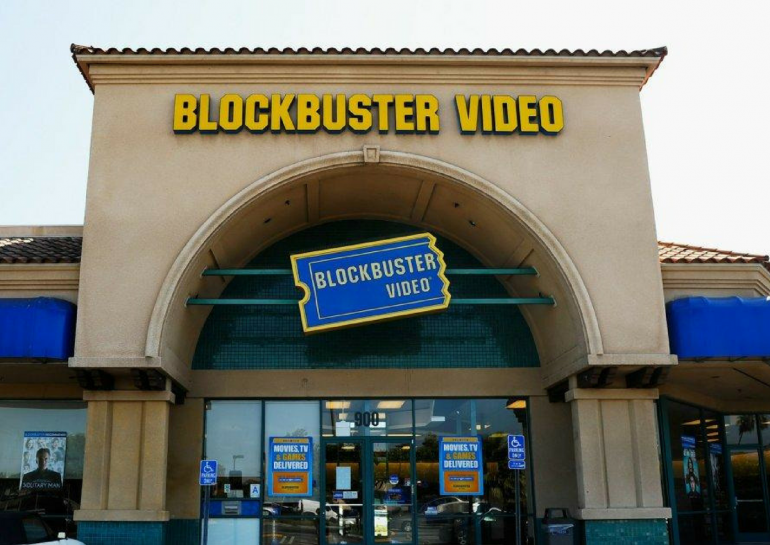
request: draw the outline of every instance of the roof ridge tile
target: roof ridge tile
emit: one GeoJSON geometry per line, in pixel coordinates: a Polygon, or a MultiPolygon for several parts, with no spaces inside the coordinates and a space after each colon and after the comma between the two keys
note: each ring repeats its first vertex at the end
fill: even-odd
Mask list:
{"type": "Polygon", "coordinates": [[[331,47],[327,48],[317,47],[310,49],[306,47],[270,47],[266,48],[260,47],[249,48],[244,46],[239,48],[229,46],[222,48],[214,46],[210,48],[198,47],[192,48],[185,46],[181,47],[153,48],[140,47],[136,48],[126,47],[122,48],[110,47],[106,49],[98,47],[81,45],[72,43],[69,49],[73,55],[184,55],[194,54],[213,55],[240,54],[267,55],[371,55],[380,54],[411,55],[441,55],[445,56],[462,55],[506,56],[556,56],[579,57],[665,57],[668,51],[666,46],[647,49],[627,50],[603,50],[591,49],[587,51],[583,49],[572,50],[565,48],[558,50],[551,48],[545,50],[537,48],[530,49],[522,48],[517,49],[507,48],[502,49],[492,48],[439,48],[435,47],[428,49],[421,47],[413,49],[388,47],[384,49],[380,47],[367,48],[346,46],[341,48],[331,47]]]}

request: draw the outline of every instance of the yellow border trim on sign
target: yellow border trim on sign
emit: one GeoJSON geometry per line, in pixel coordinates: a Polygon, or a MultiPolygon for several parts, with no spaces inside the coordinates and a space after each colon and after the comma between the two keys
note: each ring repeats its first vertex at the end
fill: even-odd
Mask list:
{"type": "Polygon", "coordinates": [[[340,247],[294,255],[290,256],[295,285],[304,291],[303,297],[299,302],[299,309],[304,333],[311,333],[351,327],[368,323],[435,312],[448,309],[451,298],[449,291],[449,281],[445,274],[446,268],[443,254],[436,245],[436,239],[430,232],[372,242],[340,247]],[[299,280],[297,265],[297,260],[312,257],[353,250],[376,247],[399,242],[417,239],[427,237],[429,241],[429,248],[437,253],[439,264],[438,276],[443,282],[442,292],[446,301],[440,304],[413,310],[400,311],[381,315],[355,319],[338,323],[312,327],[308,327],[305,309],[305,305],[309,302],[311,293],[309,286],[299,280]]]}

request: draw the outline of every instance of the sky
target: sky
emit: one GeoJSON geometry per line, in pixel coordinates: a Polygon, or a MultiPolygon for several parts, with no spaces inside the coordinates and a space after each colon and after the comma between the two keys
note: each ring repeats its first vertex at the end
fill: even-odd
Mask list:
{"type": "Polygon", "coordinates": [[[766,0],[645,2],[622,0],[597,0],[540,2],[467,0],[388,0],[377,2],[338,0],[221,0],[90,2],[63,0],[1,0],[0,13],[0,119],[6,128],[0,132],[0,225],[44,225],[83,224],[93,98],[69,56],[71,42],[102,47],[373,47],[639,49],[668,45],[669,55],[641,93],[658,239],[753,253],[770,254],[768,207],[770,200],[770,100],[767,96],[770,5],[766,0]]]}

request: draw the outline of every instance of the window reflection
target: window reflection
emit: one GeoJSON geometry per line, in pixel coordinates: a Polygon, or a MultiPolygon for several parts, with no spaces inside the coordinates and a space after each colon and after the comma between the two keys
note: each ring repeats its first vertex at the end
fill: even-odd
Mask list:
{"type": "Polygon", "coordinates": [[[707,447],[709,468],[711,472],[713,487],[712,493],[714,497],[715,505],[717,509],[729,509],[728,494],[725,469],[725,460],[723,448],[721,440],[722,428],[718,414],[704,409],[703,413],[707,447]]]}
{"type": "Polygon", "coordinates": [[[458,400],[415,400],[418,515],[433,516],[447,514],[458,514],[486,516],[491,520],[498,515],[516,513],[516,479],[518,483],[520,503],[519,512],[525,516],[530,510],[527,499],[527,487],[529,476],[529,466],[523,471],[508,469],[507,435],[527,435],[527,403],[525,399],[504,399],[458,400]],[[438,444],[439,436],[478,435],[482,436],[484,471],[484,497],[439,496],[438,444]]]}
{"type": "MultiPolygon", "coordinates": [[[[527,470],[511,470],[508,466],[508,435],[524,435],[528,442],[527,399],[396,399],[297,401],[210,401],[206,409],[206,456],[220,461],[220,480],[212,490],[214,499],[263,497],[264,502],[256,504],[256,511],[237,515],[243,518],[262,518],[259,526],[248,526],[250,536],[256,527],[264,542],[317,544],[322,520],[326,528],[326,540],[330,543],[366,543],[364,520],[373,525],[378,544],[411,542],[419,526],[419,543],[426,545],[484,543],[516,543],[516,512],[522,514],[518,528],[521,543],[533,543],[534,529],[529,520],[533,510],[528,499],[530,455],[527,455],[527,470]],[[311,437],[314,443],[313,496],[307,497],[268,496],[263,484],[269,440],[275,437],[311,437]],[[439,495],[438,443],[442,436],[478,435],[483,439],[484,496],[439,495]],[[319,490],[319,483],[326,482],[323,500],[319,490]],[[372,499],[372,506],[364,503],[365,494],[372,499]]],[[[221,527],[240,535],[240,526],[222,523],[221,527]]]]}
{"type": "Polygon", "coordinates": [[[27,511],[38,511],[55,534],[63,531],[72,536],[76,536],[76,528],[72,522],[73,512],[79,508],[82,487],[87,411],[85,403],[74,401],[1,401],[0,406],[0,485],[0,510],[27,511]],[[48,448],[50,453],[48,469],[59,472],[63,469],[61,490],[19,490],[21,476],[37,469],[36,451],[41,448],[48,448]],[[45,441],[25,439],[25,431],[49,431],[66,432],[66,438],[45,441]]]}
{"type": "Polygon", "coordinates": [[[259,486],[262,482],[261,475],[260,448],[262,403],[258,401],[212,401],[207,404],[205,450],[206,458],[218,461],[218,484],[211,489],[212,498],[223,498],[238,499],[259,497],[259,486]]]}
{"type": "Polygon", "coordinates": [[[265,490],[265,503],[266,513],[272,516],[308,514],[306,506],[311,505],[312,501],[319,502],[318,476],[320,459],[319,406],[318,401],[266,401],[265,406],[265,449],[267,449],[270,437],[311,437],[313,441],[313,495],[309,498],[303,498],[279,496],[268,496],[265,490]]]}
{"type": "Polygon", "coordinates": [[[751,414],[743,414],[741,415],[731,415],[725,416],[725,435],[727,444],[732,445],[752,445],[758,443],[758,428],[764,430],[767,428],[768,422],[763,414],[758,425],[757,415],[751,414]]]}
{"type": "Polygon", "coordinates": [[[701,432],[701,411],[697,408],[687,405],[673,402],[669,402],[668,409],[670,440],[674,486],[677,507],[680,512],[701,511],[707,507],[705,500],[709,491],[704,455],[704,443],[701,432]]]}

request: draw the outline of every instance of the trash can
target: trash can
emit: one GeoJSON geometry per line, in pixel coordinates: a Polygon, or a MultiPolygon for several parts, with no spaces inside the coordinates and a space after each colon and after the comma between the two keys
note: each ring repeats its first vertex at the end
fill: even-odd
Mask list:
{"type": "Polygon", "coordinates": [[[575,537],[575,520],[570,517],[569,510],[565,508],[547,508],[545,511],[545,516],[543,520],[543,526],[545,537],[545,545],[573,545],[575,537]]]}

